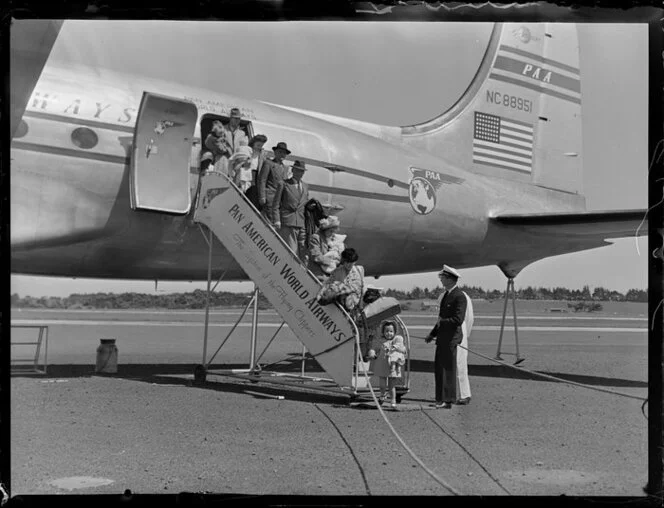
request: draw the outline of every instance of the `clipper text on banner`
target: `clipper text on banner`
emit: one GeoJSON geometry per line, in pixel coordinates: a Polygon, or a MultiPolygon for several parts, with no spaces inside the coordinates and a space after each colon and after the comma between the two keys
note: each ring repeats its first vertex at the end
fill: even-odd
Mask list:
{"type": "Polygon", "coordinates": [[[205,224],[211,229],[288,325],[330,376],[341,386],[347,386],[351,384],[354,347],[354,328],[348,315],[336,305],[321,306],[315,300],[321,285],[299,261],[277,234],[261,218],[243,195],[234,186],[229,186],[225,175],[212,173],[203,177],[200,198],[201,202],[196,212],[195,220],[205,224]]]}

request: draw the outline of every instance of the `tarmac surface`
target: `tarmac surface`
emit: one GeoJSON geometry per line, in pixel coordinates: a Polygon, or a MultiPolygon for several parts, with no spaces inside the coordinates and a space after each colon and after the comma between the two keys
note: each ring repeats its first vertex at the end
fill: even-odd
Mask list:
{"type": "MultiPolygon", "coordinates": [[[[202,312],[166,312],[12,311],[12,323],[49,325],[48,375],[16,374],[11,379],[12,494],[39,494],[146,493],[198,492],[289,495],[450,495],[450,491],[427,474],[399,443],[368,396],[350,404],[346,396],[312,392],[226,376],[209,375],[205,386],[192,386],[193,367],[202,361],[202,312]],[[95,375],[94,366],[99,338],[117,338],[119,365],[117,375],[95,375]]],[[[467,495],[509,495],[642,496],[647,477],[647,424],[641,401],[538,378],[469,353],[472,403],[447,410],[429,408],[433,393],[433,347],[420,340],[431,329],[432,312],[402,312],[412,338],[409,389],[396,412],[384,406],[384,415],[405,443],[422,462],[456,492],[467,495]]],[[[518,366],[567,380],[643,398],[647,397],[647,319],[634,313],[556,316],[525,312],[519,319],[520,354],[527,360],[518,366]]],[[[259,362],[263,364],[277,362],[273,369],[298,374],[301,368],[301,344],[285,328],[259,362]]],[[[492,358],[496,353],[500,315],[478,306],[469,348],[492,358]]],[[[214,367],[246,368],[249,356],[249,315],[215,357],[214,367]]],[[[208,357],[217,349],[240,313],[236,310],[212,312],[208,357]]],[[[264,348],[280,322],[275,313],[263,312],[260,318],[258,353],[264,348]]],[[[502,348],[514,351],[514,335],[508,322],[502,348]]],[[[15,329],[11,342],[23,340],[35,331],[15,329]]],[[[307,375],[324,375],[310,359],[305,366],[307,375]]]]}

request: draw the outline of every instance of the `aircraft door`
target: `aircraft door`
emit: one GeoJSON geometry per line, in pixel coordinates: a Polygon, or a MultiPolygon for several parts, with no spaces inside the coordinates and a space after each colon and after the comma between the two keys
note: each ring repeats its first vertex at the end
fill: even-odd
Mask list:
{"type": "Polygon", "coordinates": [[[174,214],[185,215],[189,210],[191,201],[189,181],[189,173],[191,149],[197,118],[197,107],[191,102],[146,92],[143,93],[134,135],[130,168],[130,185],[131,205],[133,209],[151,210],[174,214]]]}

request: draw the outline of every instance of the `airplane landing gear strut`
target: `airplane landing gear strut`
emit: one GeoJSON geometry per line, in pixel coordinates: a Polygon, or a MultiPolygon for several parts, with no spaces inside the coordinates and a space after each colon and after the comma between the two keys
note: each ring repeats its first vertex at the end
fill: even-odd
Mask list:
{"type": "Polygon", "coordinates": [[[516,359],[514,365],[516,365],[524,361],[526,357],[521,357],[519,351],[518,329],[516,307],[516,294],[514,286],[514,277],[508,277],[507,286],[505,296],[500,333],[497,351],[495,358],[502,361],[501,353],[502,354],[516,355],[516,359]],[[511,294],[512,299],[512,303],[514,326],[516,353],[505,352],[501,350],[504,329],[508,302],[511,294]]]}

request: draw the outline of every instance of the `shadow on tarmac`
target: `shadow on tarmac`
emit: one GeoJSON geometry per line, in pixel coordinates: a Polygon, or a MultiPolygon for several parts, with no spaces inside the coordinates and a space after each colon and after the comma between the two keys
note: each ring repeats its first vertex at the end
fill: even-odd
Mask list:
{"type": "MultiPolygon", "coordinates": [[[[98,376],[123,378],[158,384],[174,384],[191,385],[196,364],[128,364],[118,365],[118,374],[95,374],[93,364],[70,364],[66,365],[49,365],[47,375],[20,371],[12,372],[12,377],[71,378],[98,376]],[[186,378],[178,378],[172,376],[189,376],[186,378]]],[[[640,388],[647,388],[647,382],[615,378],[544,371],[535,371],[540,373],[557,377],[561,379],[594,386],[640,388]]],[[[555,382],[532,374],[500,365],[472,365],[468,366],[469,376],[515,379],[555,382]]],[[[217,390],[242,392],[246,388],[260,383],[260,378],[253,382],[245,379],[229,382],[222,382],[216,376],[214,382],[208,382],[200,387],[217,390]]],[[[270,370],[275,372],[299,374],[301,370],[301,358],[294,353],[290,358],[271,366],[270,370]]],[[[412,372],[433,373],[433,361],[411,359],[410,366],[412,372]]],[[[309,359],[306,363],[306,374],[326,376],[315,360],[309,359]]],[[[247,368],[247,364],[214,364],[209,367],[209,371],[247,368]]],[[[261,390],[272,394],[280,388],[266,387],[262,383],[261,390]]],[[[335,394],[330,396],[338,401],[339,397],[349,397],[344,394],[335,394]]],[[[307,389],[306,387],[295,384],[295,388],[307,389]]],[[[289,381],[288,388],[292,388],[294,381],[289,381]]],[[[331,397],[323,394],[327,399],[331,397]]]]}
{"type": "MultiPolygon", "coordinates": [[[[595,386],[620,387],[647,388],[648,382],[598,376],[582,375],[556,372],[542,371],[533,371],[538,373],[557,377],[563,380],[595,386]]],[[[470,376],[531,380],[536,381],[559,382],[540,377],[530,373],[514,369],[501,365],[476,365],[468,364],[468,375],[470,376]]],[[[433,362],[425,360],[417,360],[411,359],[411,372],[429,372],[433,374],[433,362]]],[[[522,363],[519,367],[525,367],[522,363]]]]}
{"type": "MultiPolygon", "coordinates": [[[[142,382],[153,385],[173,385],[231,393],[250,395],[257,399],[265,399],[266,397],[245,392],[248,391],[275,396],[284,395],[286,399],[293,401],[334,404],[349,403],[351,394],[340,393],[333,383],[317,383],[313,386],[323,385],[318,389],[309,387],[301,380],[262,382],[259,375],[256,379],[238,378],[221,375],[215,375],[215,371],[247,368],[247,363],[241,364],[213,364],[209,367],[206,381],[201,384],[194,384],[193,375],[196,364],[130,364],[118,365],[118,373],[111,374],[95,373],[95,366],[91,364],[83,364],[49,365],[47,375],[29,372],[12,372],[12,377],[27,377],[43,379],[56,379],[102,377],[116,378],[142,382]],[[331,393],[325,393],[326,388],[331,393]]],[[[282,373],[301,373],[301,357],[294,358],[280,362],[278,366],[271,367],[271,371],[282,373]]],[[[327,375],[312,360],[308,360],[305,375],[327,375]]]]}

